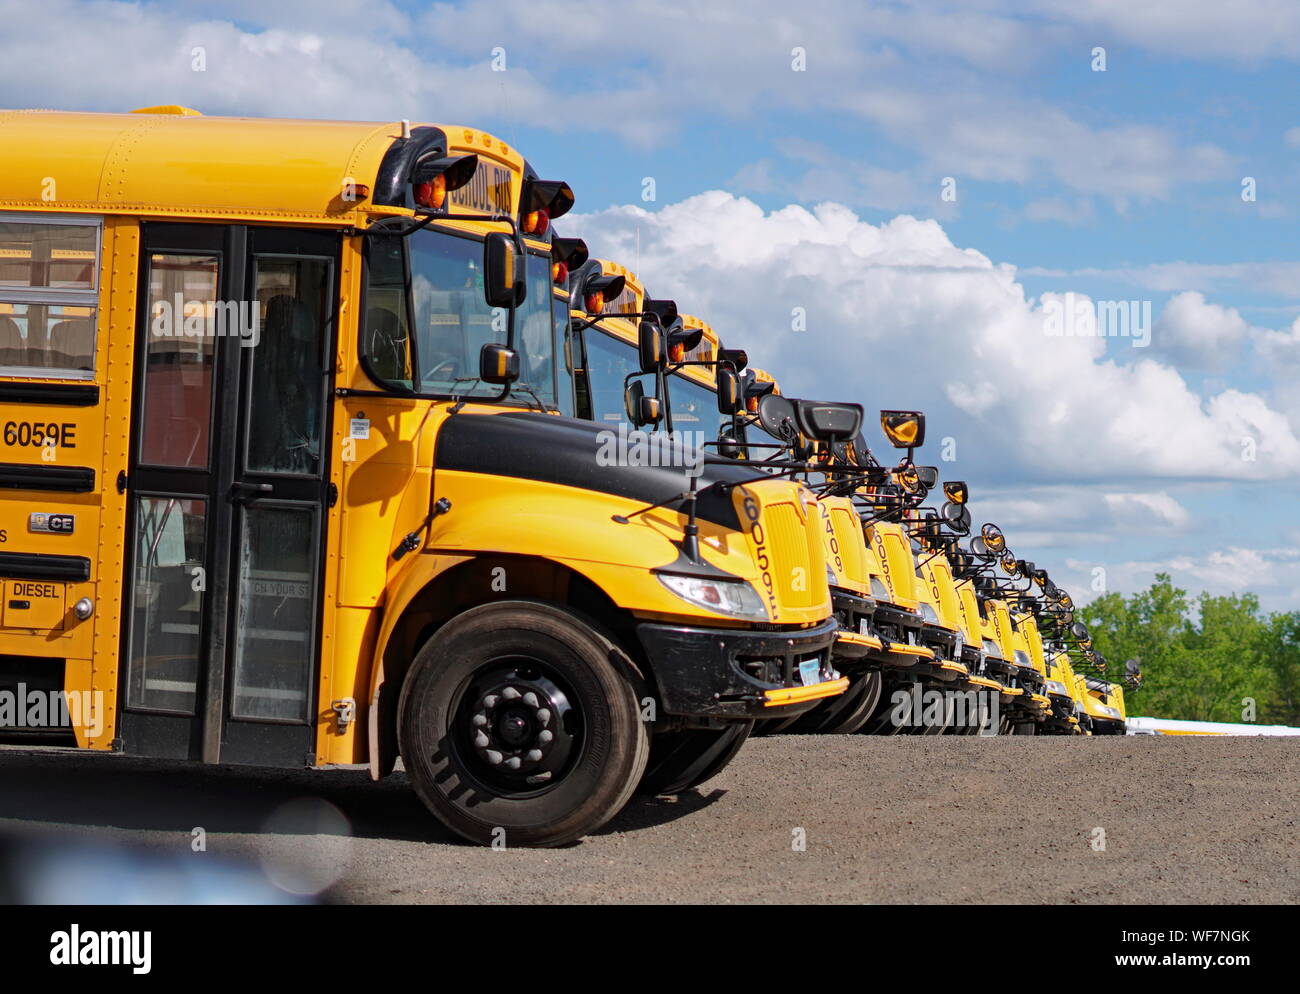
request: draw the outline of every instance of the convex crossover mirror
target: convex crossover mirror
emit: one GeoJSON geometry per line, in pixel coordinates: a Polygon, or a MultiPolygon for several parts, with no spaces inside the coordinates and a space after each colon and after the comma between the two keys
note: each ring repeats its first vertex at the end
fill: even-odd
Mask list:
{"type": "Polygon", "coordinates": [[[941,513],[943,518],[956,533],[964,535],[969,532],[971,521],[969,509],[962,505],[948,501],[943,505],[941,513]]]}
{"type": "Polygon", "coordinates": [[[803,400],[792,400],[796,424],[803,435],[823,442],[846,441],[853,439],[860,433],[865,411],[861,405],[853,403],[838,403],[803,400]]]}
{"type": "Polygon", "coordinates": [[[1004,535],[996,525],[986,522],[981,529],[981,536],[987,549],[992,553],[999,554],[1006,548],[1004,535]]]}

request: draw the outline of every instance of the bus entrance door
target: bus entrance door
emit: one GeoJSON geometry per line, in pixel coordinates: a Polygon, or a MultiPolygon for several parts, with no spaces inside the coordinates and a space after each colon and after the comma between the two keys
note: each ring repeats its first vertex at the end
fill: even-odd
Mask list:
{"type": "Polygon", "coordinates": [[[301,766],[312,761],[319,663],[323,527],[328,481],[328,379],[335,332],[339,238],[325,233],[243,226],[144,224],[142,238],[131,462],[128,478],[128,548],[120,740],[126,754],[269,766],[301,766]]]}

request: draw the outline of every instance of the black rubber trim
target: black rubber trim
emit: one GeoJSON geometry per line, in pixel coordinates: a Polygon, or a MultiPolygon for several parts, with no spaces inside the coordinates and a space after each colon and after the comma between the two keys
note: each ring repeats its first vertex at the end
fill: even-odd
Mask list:
{"type": "MultiPolygon", "coordinates": [[[[1014,664],[1010,664],[1000,658],[985,656],[985,669],[992,675],[999,677],[1014,677],[1018,675],[1018,667],[1014,664]]],[[[1003,680],[1004,685],[1009,681],[1003,680]]]]}
{"type": "Polygon", "coordinates": [[[873,617],[877,608],[877,602],[872,598],[868,598],[839,587],[831,587],[833,609],[836,613],[843,612],[852,615],[864,615],[869,618],[873,617]]]}
{"type": "Polygon", "coordinates": [[[100,397],[99,385],[91,383],[36,383],[0,381],[0,403],[43,404],[82,407],[96,406],[100,397]]]}
{"type": "MultiPolygon", "coordinates": [[[[682,467],[602,465],[598,456],[606,445],[607,432],[617,433],[617,426],[605,426],[582,420],[526,411],[491,414],[458,413],[449,417],[440,429],[436,447],[435,466],[442,469],[534,480],[620,496],[650,504],[666,500],[671,510],[681,510],[681,502],[669,499],[688,490],[690,481],[682,467]]],[[[735,531],[742,528],[729,492],[716,488],[700,494],[697,501],[698,517],[735,531]]],[[[702,490],[713,482],[743,482],[762,476],[746,463],[707,455],[696,488],[702,490]]]]}
{"type": "Polygon", "coordinates": [[[922,632],[920,637],[922,644],[935,645],[940,645],[950,651],[955,648],[957,635],[957,631],[932,623],[923,623],[922,632]]]}
{"type": "Polygon", "coordinates": [[[47,554],[0,552],[0,577],[37,580],[58,580],[70,582],[84,582],[90,579],[91,563],[87,557],[47,554]]]}
{"type": "Polygon", "coordinates": [[[899,625],[900,627],[920,629],[923,624],[920,615],[894,605],[877,602],[875,617],[878,623],[899,625]]]}
{"type": "Polygon", "coordinates": [[[92,492],[95,488],[95,472],[93,468],[85,467],[0,463],[0,488],[11,489],[81,493],[92,492]]]}

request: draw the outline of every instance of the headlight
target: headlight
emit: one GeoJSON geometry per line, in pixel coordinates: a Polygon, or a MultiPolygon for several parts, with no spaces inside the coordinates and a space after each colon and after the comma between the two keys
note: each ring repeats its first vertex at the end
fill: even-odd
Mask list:
{"type": "Polygon", "coordinates": [[[936,612],[932,605],[926,602],[920,602],[918,612],[922,619],[926,622],[937,625],[940,623],[936,612]]]}
{"type": "Polygon", "coordinates": [[[1014,653],[1015,661],[1018,665],[1023,667],[1032,668],[1032,662],[1027,652],[1020,650],[1015,650],[1014,653]]]}
{"type": "Polygon", "coordinates": [[[832,586],[835,586],[839,584],[839,579],[833,568],[827,562],[826,569],[827,582],[832,586]]]}
{"type": "Polygon", "coordinates": [[[1058,681],[1050,680],[1046,682],[1048,692],[1062,696],[1070,696],[1064,684],[1058,681]]]}
{"type": "Polygon", "coordinates": [[[670,591],[685,601],[708,610],[750,620],[768,621],[767,611],[757,592],[743,580],[730,581],[662,573],[657,573],[658,580],[670,591]]]}
{"type": "Polygon", "coordinates": [[[1001,658],[1002,654],[1000,648],[996,642],[991,639],[985,638],[983,641],[983,650],[986,656],[991,656],[1001,658]]]}
{"type": "Polygon", "coordinates": [[[878,577],[871,577],[870,587],[872,595],[879,600],[884,601],[890,601],[891,597],[889,592],[884,583],[878,577]]]}

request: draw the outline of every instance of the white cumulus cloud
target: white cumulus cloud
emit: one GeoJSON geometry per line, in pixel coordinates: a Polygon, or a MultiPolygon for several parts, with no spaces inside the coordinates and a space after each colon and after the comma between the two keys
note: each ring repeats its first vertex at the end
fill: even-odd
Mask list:
{"type": "Polygon", "coordinates": [[[1279,479],[1300,473],[1300,443],[1288,418],[1256,393],[1232,387],[1201,396],[1176,368],[1118,340],[1048,335],[1042,301],[1027,297],[1013,267],[953,244],[938,221],[902,216],[874,226],[842,205],[830,203],[765,212],[751,200],[712,190],[654,212],[623,206],[573,219],[565,231],[586,237],[594,253],[636,268],[654,295],[675,297],[683,309],[708,319],[726,340],[749,349],[755,364],[772,370],[789,394],[864,401],[869,407],[920,407],[930,414],[930,440],[955,439],[963,461],[998,479],[1122,481],[1189,478],[1237,480],[1279,479]],[[807,330],[796,330],[798,313],[806,317],[807,330]],[[1242,458],[1246,438],[1254,458],[1242,458]]]}

